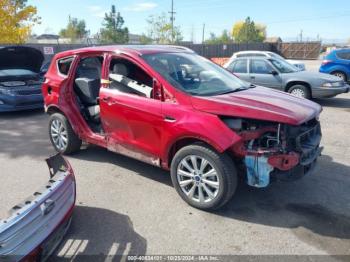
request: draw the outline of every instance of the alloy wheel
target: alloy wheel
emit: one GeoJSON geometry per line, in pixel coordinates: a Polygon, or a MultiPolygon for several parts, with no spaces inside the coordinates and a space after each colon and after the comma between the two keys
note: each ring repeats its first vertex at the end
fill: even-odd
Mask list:
{"type": "Polygon", "coordinates": [[[344,82],[346,79],[346,78],[344,74],[339,72],[334,73],[334,76],[336,76],[343,80],[344,82]]]}
{"type": "Polygon", "coordinates": [[[291,94],[297,97],[305,98],[306,96],[305,92],[301,89],[297,88],[295,90],[294,88],[291,92],[291,94]]]}
{"type": "Polygon", "coordinates": [[[216,170],[209,160],[197,155],[190,155],[181,160],[178,166],[177,171],[177,179],[181,189],[185,194],[188,198],[194,201],[202,203],[206,203],[210,202],[214,200],[218,194],[220,187],[220,180],[216,170]]]}
{"type": "Polygon", "coordinates": [[[58,150],[63,151],[66,149],[68,142],[68,135],[67,131],[61,121],[57,119],[54,119],[51,124],[50,131],[50,133],[52,140],[58,150]]]}

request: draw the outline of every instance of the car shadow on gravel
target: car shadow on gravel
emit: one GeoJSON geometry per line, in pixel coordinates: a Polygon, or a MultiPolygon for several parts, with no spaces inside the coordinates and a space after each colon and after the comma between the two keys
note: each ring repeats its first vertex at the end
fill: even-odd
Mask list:
{"type": "Polygon", "coordinates": [[[55,253],[56,255],[51,258],[50,261],[91,261],[95,262],[104,261],[120,261],[123,255],[145,255],[147,248],[147,241],[133,229],[133,225],[129,217],[109,210],[98,208],[83,206],[76,206],[73,215],[72,223],[67,235],[55,253]]]}
{"type": "Polygon", "coordinates": [[[289,228],[300,240],[325,251],[330,254],[345,254],[350,255],[350,196],[349,192],[350,184],[350,167],[339,163],[334,162],[330,156],[321,156],[315,173],[310,176],[297,181],[288,183],[278,182],[265,189],[257,189],[246,186],[241,186],[236,193],[233,199],[222,209],[214,213],[218,215],[246,222],[268,226],[285,228],[289,228]]]}
{"type": "Polygon", "coordinates": [[[170,173],[165,170],[137,160],[115,153],[109,151],[103,148],[96,146],[91,145],[87,148],[82,150],[75,154],[70,156],[70,157],[82,160],[96,162],[105,163],[109,163],[129,170],[139,175],[155,181],[160,182],[168,186],[172,187],[172,181],[171,183],[170,173]]]}
{"type": "Polygon", "coordinates": [[[12,158],[16,158],[25,156],[46,158],[49,155],[55,153],[50,143],[47,130],[47,116],[43,110],[31,110],[29,111],[25,111],[4,113],[0,113],[0,154],[5,154],[12,158]]]}
{"type": "Polygon", "coordinates": [[[322,106],[327,107],[342,108],[346,109],[350,109],[350,98],[346,98],[336,97],[334,98],[314,99],[314,101],[322,106]]]}

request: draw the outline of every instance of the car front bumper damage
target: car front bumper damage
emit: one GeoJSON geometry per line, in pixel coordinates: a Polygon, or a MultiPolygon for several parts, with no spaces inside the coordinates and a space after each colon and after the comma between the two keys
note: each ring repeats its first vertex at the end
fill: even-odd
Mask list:
{"type": "Polygon", "coordinates": [[[69,227],[76,198],[76,185],[73,171],[69,163],[60,155],[57,155],[46,159],[50,172],[50,179],[44,187],[37,191],[30,197],[21,203],[12,208],[8,218],[0,221],[0,261],[43,261],[47,260],[63,238],[69,227]]]}
{"type": "Polygon", "coordinates": [[[242,141],[233,148],[234,153],[242,157],[245,170],[247,184],[251,186],[260,188],[267,187],[271,181],[292,181],[300,178],[313,172],[319,157],[323,149],[320,145],[322,135],[319,122],[311,119],[310,123],[298,127],[285,125],[282,127],[278,124],[277,137],[272,136],[273,127],[267,127],[242,133],[242,141]],[[265,138],[275,142],[274,146],[268,147],[264,147],[256,146],[256,141],[265,135],[265,138]]]}

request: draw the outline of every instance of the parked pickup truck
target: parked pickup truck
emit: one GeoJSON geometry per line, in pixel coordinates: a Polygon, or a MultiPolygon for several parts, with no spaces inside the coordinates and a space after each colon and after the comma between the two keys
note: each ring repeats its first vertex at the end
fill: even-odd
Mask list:
{"type": "Polygon", "coordinates": [[[170,171],[173,184],[179,194],[186,202],[195,207],[206,210],[218,208],[225,204],[234,194],[239,176],[244,177],[249,185],[256,187],[267,187],[272,180],[291,180],[311,173],[320,154],[321,132],[319,118],[321,107],[316,103],[281,92],[262,87],[251,85],[242,81],[224,69],[186,48],[173,46],[101,46],[68,51],[56,55],[49,68],[42,88],[46,111],[50,116],[48,132],[53,146],[57,151],[66,154],[74,153],[80,149],[82,141],[104,147],[111,151],[132,157],[170,171]]]}

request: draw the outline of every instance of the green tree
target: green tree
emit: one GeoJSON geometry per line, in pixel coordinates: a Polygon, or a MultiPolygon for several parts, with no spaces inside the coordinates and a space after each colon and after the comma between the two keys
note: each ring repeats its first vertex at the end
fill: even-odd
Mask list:
{"type": "Polygon", "coordinates": [[[25,42],[31,34],[31,30],[34,25],[40,23],[40,17],[37,16],[37,8],[31,5],[27,5],[27,0],[0,0],[0,43],[20,44],[25,42]]]}
{"type": "Polygon", "coordinates": [[[169,44],[173,43],[172,39],[174,39],[174,43],[178,43],[183,40],[182,32],[181,31],[180,27],[176,26],[174,26],[174,31],[172,37],[172,26],[170,20],[165,13],[160,14],[162,15],[153,15],[151,16],[147,19],[148,27],[146,38],[151,39],[156,43],[159,44],[169,44]]]}
{"type": "Polygon", "coordinates": [[[231,37],[228,31],[229,30],[224,30],[220,36],[216,36],[214,33],[210,33],[210,37],[204,42],[207,44],[229,44],[233,42],[231,37]]]}
{"type": "Polygon", "coordinates": [[[106,13],[104,18],[103,27],[100,31],[100,42],[104,44],[109,44],[113,43],[118,44],[128,43],[129,39],[129,31],[127,27],[123,27],[124,23],[124,19],[123,18],[120,14],[120,12],[116,12],[116,10],[115,5],[112,5],[110,13],[106,13]]]}
{"type": "Polygon", "coordinates": [[[140,43],[143,44],[152,44],[153,42],[153,40],[151,38],[144,34],[142,34],[140,38],[140,43]]]}
{"type": "Polygon", "coordinates": [[[234,24],[233,28],[232,29],[232,35],[236,43],[247,43],[252,42],[250,43],[262,42],[265,40],[266,36],[266,26],[262,24],[255,24],[253,20],[252,21],[250,17],[247,17],[245,21],[240,21],[234,24]]]}
{"type": "Polygon", "coordinates": [[[74,42],[78,39],[82,39],[87,37],[89,35],[89,31],[87,30],[86,29],[86,24],[84,20],[78,20],[77,18],[73,18],[69,16],[68,24],[67,24],[66,28],[60,30],[59,35],[62,37],[71,39],[72,42],[74,42]]]}

